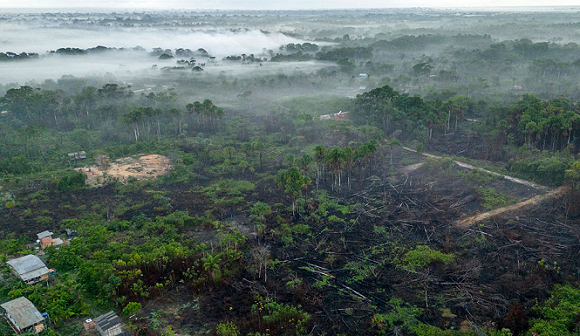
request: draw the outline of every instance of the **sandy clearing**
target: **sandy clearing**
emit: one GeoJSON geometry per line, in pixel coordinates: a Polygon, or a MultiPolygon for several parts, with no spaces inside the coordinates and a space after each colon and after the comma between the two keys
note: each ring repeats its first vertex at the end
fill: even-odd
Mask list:
{"type": "Polygon", "coordinates": [[[74,169],[87,175],[86,183],[89,185],[100,185],[108,181],[118,179],[121,183],[126,183],[129,178],[136,178],[137,180],[152,179],[168,173],[171,168],[171,161],[166,157],[161,155],[154,154],[142,156],[137,159],[129,157],[119,159],[112,163],[105,169],[99,166],[88,166],[74,169]]]}

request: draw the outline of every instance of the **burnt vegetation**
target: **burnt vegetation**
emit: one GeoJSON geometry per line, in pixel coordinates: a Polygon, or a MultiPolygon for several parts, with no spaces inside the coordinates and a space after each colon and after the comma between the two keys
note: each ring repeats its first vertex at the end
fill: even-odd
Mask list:
{"type": "MultiPolygon", "coordinates": [[[[25,296],[50,317],[50,328],[42,335],[82,335],[82,320],[113,309],[121,317],[129,335],[508,335],[576,335],[579,327],[580,177],[580,112],[577,100],[577,44],[568,41],[577,25],[568,13],[534,13],[550,22],[545,29],[562,37],[523,38],[536,19],[529,14],[521,14],[522,22],[504,36],[498,33],[511,16],[481,13],[477,24],[468,16],[434,12],[368,13],[339,11],[320,14],[283,13],[278,21],[304,20],[304,29],[282,35],[303,39],[270,50],[214,56],[203,48],[133,48],[153,62],[162,61],[194,70],[175,76],[170,67],[149,77],[135,75],[130,82],[103,77],[63,77],[57,81],[19,85],[3,83],[0,101],[0,208],[0,302],[25,296]],[[11,274],[4,261],[35,252],[56,272],[48,281],[27,286],[11,274]],[[160,154],[168,159],[168,173],[141,178],[109,169],[147,154],[160,154]],[[269,62],[291,67],[300,62],[323,64],[316,72],[255,73],[248,77],[210,71],[222,60],[229,66],[267,68],[269,62]],[[316,20],[343,21],[345,15],[355,23],[392,19],[404,25],[396,29],[376,24],[366,30],[335,24],[322,30],[316,20]],[[65,245],[36,249],[36,234],[48,229],[68,241],[65,245]],[[434,23],[473,24],[463,32],[431,28],[434,23]],[[87,183],[97,170],[104,173],[96,183],[87,183]]],[[[184,14],[178,18],[165,14],[102,18],[96,23],[116,27],[186,27],[226,22],[264,24],[274,14],[184,14]]],[[[102,46],[86,49],[67,47],[43,55],[0,53],[0,61],[63,56],[72,59],[123,51],[102,46]]],[[[11,328],[2,321],[0,334],[11,335],[11,328]]],[[[124,170],[140,173],[144,166],[132,166],[124,170]]],[[[232,29],[231,34],[246,34],[246,29],[232,29]]]]}

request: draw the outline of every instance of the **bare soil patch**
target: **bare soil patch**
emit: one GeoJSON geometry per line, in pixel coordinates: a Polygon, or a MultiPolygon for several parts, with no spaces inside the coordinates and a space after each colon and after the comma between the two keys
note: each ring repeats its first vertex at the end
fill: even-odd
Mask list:
{"type": "Polygon", "coordinates": [[[129,178],[134,178],[138,180],[151,179],[161,175],[167,174],[172,167],[170,159],[161,155],[154,154],[141,156],[137,159],[129,157],[119,159],[105,167],[95,165],[76,168],[76,170],[87,175],[86,183],[89,185],[102,185],[105,181],[118,180],[123,183],[127,182],[129,178]]]}

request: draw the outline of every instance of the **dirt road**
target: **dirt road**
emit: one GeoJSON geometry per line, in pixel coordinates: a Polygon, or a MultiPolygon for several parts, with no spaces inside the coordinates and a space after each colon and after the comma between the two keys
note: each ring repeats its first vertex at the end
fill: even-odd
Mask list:
{"type": "Polygon", "coordinates": [[[463,228],[467,228],[480,221],[499,215],[503,213],[520,209],[524,207],[529,206],[536,205],[548,199],[559,197],[565,194],[567,188],[566,186],[562,186],[558,188],[550,191],[546,193],[535,196],[531,198],[515,204],[508,206],[496,209],[489,211],[457,221],[455,224],[458,227],[463,228]]]}
{"type": "MultiPolygon", "coordinates": [[[[536,205],[548,199],[559,197],[565,194],[568,187],[564,186],[554,189],[528,181],[491,171],[462,162],[454,160],[454,162],[459,166],[468,169],[476,169],[496,176],[500,176],[509,181],[531,187],[544,192],[544,193],[512,205],[496,209],[465,218],[460,220],[455,223],[456,226],[462,228],[467,228],[480,221],[508,212],[520,209],[524,207],[536,205]]],[[[402,168],[407,173],[420,168],[424,163],[419,163],[402,168]]],[[[442,157],[426,153],[422,153],[422,155],[433,158],[441,159],[442,157]]],[[[408,151],[415,152],[417,151],[403,146],[401,147],[408,151]]]]}
{"type": "MultiPolygon", "coordinates": [[[[548,192],[551,188],[537,184],[533,182],[494,172],[489,170],[474,166],[470,164],[459,161],[454,160],[454,163],[461,167],[472,170],[478,170],[497,176],[501,177],[512,182],[524,185],[544,192],[548,192]]],[[[421,163],[406,167],[408,171],[411,170],[418,169],[423,163],[421,163]]],[[[422,155],[433,158],[440,159],[443,157],[438,156],[427,153],[422,153],[422,155]]],[[[403,146],[401,147],[404,149],[416,153],[416,150],[403,146]]]]}

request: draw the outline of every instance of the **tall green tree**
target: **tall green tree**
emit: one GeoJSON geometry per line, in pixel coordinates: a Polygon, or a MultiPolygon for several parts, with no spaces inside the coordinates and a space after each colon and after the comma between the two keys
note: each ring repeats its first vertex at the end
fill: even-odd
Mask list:
{"type": "Polygon", "coordinates": [[[344,160],[345,160],[343,150],[340,148],[335,146],[330,149],[327,153],[325,159],[327,163],[331,168],[333,172],[333,189],[334,189],[335,184],[340,191],[341,185],[341,171],[344,160]]]}
{"type": "Polygon", "coordinates": [[[345,147],[343,150],[343,158],[347,173],[347,185],[350,191],[351,185],[351,174],[353,166],[354,166],[355,152],[351,147],[345,147]]]}
{"type": "Polygon", "coordinates": [[[321,178],[324,176],[324,171],[325,163],[324,161],[327,150],[324,146],[320,145],[317,145],[313,150],[315,154],[316,166],[316,186],[318,190],[321,178]]]}
{"type": "Polygon", "coordinates": [[[303,176],[296,167],[292,167],[285,170],[280,170],[277,175],[276,180],[280,188],[284,190],[284,192],[290,195],[292,199],[292,212],[295,216],[296,204],[297,199],[301,198],[303,192],[311,181],[308,177],[303,176]]]}

